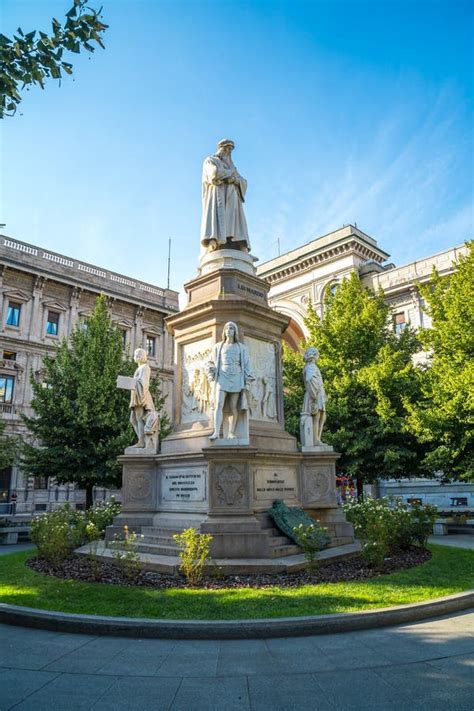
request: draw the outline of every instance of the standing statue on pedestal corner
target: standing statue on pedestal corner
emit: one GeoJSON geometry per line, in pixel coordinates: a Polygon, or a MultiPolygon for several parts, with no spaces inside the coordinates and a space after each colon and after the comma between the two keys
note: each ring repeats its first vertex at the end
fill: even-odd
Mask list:
{"type": "Polygon", "coordinates": [[[303,369],[303,379],[305,387],[305,393],[303,403],[303,409],[300,416],[300,425],[301,443],[303,447],[308,447],[317,446],[322,444],[321,438],[326,418],[326,405],[327,399],[321,373],[317,365],[317,361],[319,357],[319,352],[317,348],[313,347],[309,347],[304,354],[305,365],[303,369]]]}
{"type": "Polygon", "coordinates": [[[138,367],[133,375],[134,387],[131,391],[130,406],[131,412],[130,417],[130,421],[137,435],[138,440],[134,447],[139,448],[152,449],[156,452],[158,449],[158,440],[160,420],[159,415],[155,409],[154,403],[149,390],[151,371],[150,367],[147,362],[147,354],[144,348],[139,348],[134,351],[134,360],[138,367]]]}
{"type": "Polygon", "coordinates": [[[214,346],[207,367],[210,381],[214,384],[214,431],[208,439],[212,440],[219,439],[223,420],[224,408],[227,407],[230,413],[227,439],[248,439],[248,388],[253,379],[250,369],[250,360],[247,347],[239,341],[238,326],[233,322],[227,322],[223,329],[222,340],[214,346]],[[243,426],[241,422],[239,437],[237,431],[240,417],[244,419],[243,426]]]}
{"type": "Polygon", "coordinates": [[[209,252],[221,248],[239,249],[245,252],[251,251],[246,220],[243,207],[248,182],[238,172],[232,160],[231,153],[235,146],[233,140],[225,139],[218,142],[216,154],[206,158],[203,165],[202,184],[202,192],[203,210],[201,228],[201,243],[209,252]]]}

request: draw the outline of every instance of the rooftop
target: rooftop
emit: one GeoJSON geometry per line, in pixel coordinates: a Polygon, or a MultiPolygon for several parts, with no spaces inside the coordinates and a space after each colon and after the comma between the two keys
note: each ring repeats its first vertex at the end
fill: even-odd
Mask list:
{"type": "Polygon", "coordinates": [[[12,238],[2,234],[0,238],[0,261],[5,264],[24,271],[33,270],[43,276],[67,283],[71,283],[89,290],[102,292],[106,294],[121,295],[125,298],[139,302],[145,306],[174,313],[179,310],[178,303],[178,292],[134,279],[118,273],[24,242],[12,238]]]}
{"type": "Polygon", "coordinates": [[[316,263],[333,258],[350,248],[355,250],[367,261],[372,260],[380,264],[388,258],[389,254],[379,248],[375,240],[353,225],[345,225],[337,230],[314,239],[300,247],[289,251],[275,258],[261,264],[257,268],[257,275],[271,281],[290,275],[293,270],[301,271],[313,267],[316,263]]]}

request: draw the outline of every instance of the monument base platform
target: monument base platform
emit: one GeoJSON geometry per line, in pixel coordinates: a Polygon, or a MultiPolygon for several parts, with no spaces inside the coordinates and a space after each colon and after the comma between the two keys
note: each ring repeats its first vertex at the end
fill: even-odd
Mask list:
{"type": "MultiPolygon", "coordinates": [[[[205,574],[214,574],[217,570],[220,575],[240,575],[288,573],[297,572],[304,569],[307,565],[305,557],[302,553],[276,558],[252,559],[238,558],[234,559],[226,558],[212,558],[209,567],[205,570],[205,574]]],[[[179,575],[180,558],[175,556],[144,552],[139,549],[138,553],[142,569],[172,575],[179,575]]],[[[326,549],[316,554],[317,565],[323,565],[333,562],[349,559],[360,552],[360,543],[355,542],[348,544],[326,549]]],[[[104,562],[113,562],[113,555],[111,550],[101,543],[97,550],[97,558],[104,562]]],[[[79,554],[90,555],[90,547],[88,543],[75,551],[79,554]]]]}

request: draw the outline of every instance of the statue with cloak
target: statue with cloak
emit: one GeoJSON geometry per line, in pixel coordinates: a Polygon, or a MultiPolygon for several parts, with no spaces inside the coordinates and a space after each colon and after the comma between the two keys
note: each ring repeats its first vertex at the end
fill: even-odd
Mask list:
{"type": "Polygon", "coordinates": [[[220,248],[237,249],[246,252],[250,251],[250,245],[247,226],[243,206],[248,182],[238,172],[232,160],[231,154],[235,143],[227,138],[218,143],[216,154],[206,158],[203,165],[202,188],[203,211],[201,229],[201,244],[208,251],[213,251],[220,248]]]}

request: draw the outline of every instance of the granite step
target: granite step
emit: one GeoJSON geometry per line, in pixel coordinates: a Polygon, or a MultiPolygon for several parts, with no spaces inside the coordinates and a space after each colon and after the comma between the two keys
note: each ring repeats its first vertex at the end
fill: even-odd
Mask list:
{"type": "Polygon", "coordinates": [[[141,534],[145,536],[144,537],[141,542],[148,543],[169,545],[173,546],[177,548],[178,547],[174,540],[172,535],[167,536],[160,534],[145,534],[141,534]]]}
{"type": "Polygon", "coordinates": [[[179,551],[178,547],[164,544],[149,543],[145,541],[140,541],[131,544],[136,551],[140,552],[157,554],[158,555],[177,556],[179,551]]]}
{"type": "Polygon", "coordinates": [[[270,547],[270,554],[272,558],[283,557],[300,554],[303,552],[300,547],[296,545],[282,545],[280,546],[270,547]]]}
{"type": "MultiPolygon", "coordinates": [[[[302,553],[278,558],[252,559],[211,559],[210,573],[216,565],[223,575],[269,573],[289,573],[304,569],[307,563],[304,555],[302,553]]],[[[176,556],[139,552],[140,561],[143,569],[169,574],[179,574],[180,559],[176,556]]],[[[356,542],[348,545],[325,549],[316,554],[317,563],[321,565],[337,560],[343,560],[351,557],[360,551],[360,544],[356,542]]],[[[97,555],[100,560],[113,562],[113,555],[111,550],[106,548],[102,542],[97,548],[97,555]]],[[[74,551],[79,554],[89,555],[89,544],[74,551]]]]}

